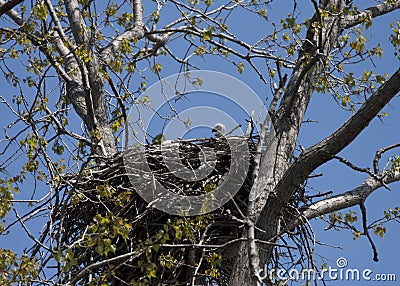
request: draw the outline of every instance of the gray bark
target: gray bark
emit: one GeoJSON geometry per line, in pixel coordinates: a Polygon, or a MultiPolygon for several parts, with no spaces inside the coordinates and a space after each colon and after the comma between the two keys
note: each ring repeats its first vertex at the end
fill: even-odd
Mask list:
{"type": "Polygon", "coordinates": [[[374,192],[386,184],[389,184],[400,180],[400,171],[395,172],[387,172],[382,180],[375,177],[370,177],[365,180],[356,188],[335,196],[321,200],[300,210],[300,215],[288,227],[288,229],[292,229],[301,224],[307,221],[320,216],[344,209],[361,204],[374,192]]]}

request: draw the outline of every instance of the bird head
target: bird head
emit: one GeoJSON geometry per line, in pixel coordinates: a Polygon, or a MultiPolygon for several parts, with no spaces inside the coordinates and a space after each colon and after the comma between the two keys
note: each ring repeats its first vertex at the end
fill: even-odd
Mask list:
{"type": "Polygon", "coordinates": [[[221,136],[219,135],[224,135],[226,131],[225,125],[221,123],[217,123],[212,130],[213,134],[214,132],[217,137],[217,135],[221,136]]]}

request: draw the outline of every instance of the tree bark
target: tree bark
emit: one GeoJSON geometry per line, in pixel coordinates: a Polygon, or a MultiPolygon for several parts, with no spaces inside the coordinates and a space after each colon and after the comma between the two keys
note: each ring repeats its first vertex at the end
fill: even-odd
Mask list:
{"type": "Polygon", "coordinates": [[[294,220],[287,228],[287,229],[291,230],[307,221],[320,216],[361,204],[375,191],[384,186],[384,184],[389,184],[400,180],[400,172],[397,171],[393,173],[387,172],[386,177],[381,180],[374,177],[370,177],[365,180],[357,187],[349,191],[319,201],[301,209],[299,217],[294,220]]]}
{"type": "Polygon", "coordinates": [[[0,16],[1,16],[12,9],[19,4],[23,2],[23,0],[10,0],[6,2],[2,4],[1,3],[0,10],[0,16]]]}

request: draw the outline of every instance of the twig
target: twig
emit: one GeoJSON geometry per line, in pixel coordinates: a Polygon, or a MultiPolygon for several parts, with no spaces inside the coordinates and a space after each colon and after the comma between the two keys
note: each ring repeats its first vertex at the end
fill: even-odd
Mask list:
{"type": "Polygon", "coordinates": [[[391,145],[384,148],[382,148],[376,151],[375,157],[373,161],[373,163],[374,173],[377,174],[379,173],[379,161],[381,157],[382,154],[390,150],[395,148],[400,147],[400,143],[396,143],[396,144],[391,145]]]}
{"type": "Polygon", "coordinates": [[[237,129],[241,127],[240,123],[239,125],[238,125],[233,128],[228,132],[224,135],[230,135],[231,134],[237,129]]]}
{"type": "Polygon", "coordinates": [[[362,203],[361,202],[360,207],[362,215],[363,234],[366,235],[371,245],[373,252],[373,261],[377,262],[379,261],[378,257],[378,253],[375,245],[368,231],[367,222],[367,217],[365,205],[362,203]]]}
{"type": "Polygon", "coordinates": [[[253,133],[254,127],[254,123],[253,119],[254,117],[255,111],[253,110],[250,115],[250,119],[246,121],[248,122],[245,135],[247,137],[251,137],[249,136],[253,133]]]}
{"type": "Polygon", "coordinates": [[[136,251],[135,251],[124,254],[114,257],[115,258],[106,259],[96,263],[94,263],[86,267],[77,273],[76,276],[66,285],[73,285],[77,282],[88,272],[101,267],[109,264],[115,262],[119,261],[123,259],[131,259],[138,258],[143,252],[143,251],[137,254],[136,255],[136,251]]]}
{"type": "Polygon", "coordinates": [[[373,177],[376,177],[376,174],[373,173],[370,168],[362,168],[357,166],[349,161],[348,160],[336,155],[332,158],[336,159],[342,163],[346,165],[352,169],[356,171],[363,172],[368,174],[373,177]]]}

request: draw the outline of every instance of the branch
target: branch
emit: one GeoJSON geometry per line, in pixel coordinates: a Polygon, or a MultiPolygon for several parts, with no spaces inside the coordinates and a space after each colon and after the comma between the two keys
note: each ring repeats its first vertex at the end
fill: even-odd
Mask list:
{"type": "Polygon", "coordinates": [[[378,257],[378,253],[375,245],[368,231],[367,222],[367,217],[366,208],[363,202],[360,204],[360,208],[362,216],[363,234],[367,236],[369,242],[370,242],[372,250],[373,250],[373,259],[376,263],[377,262],[379,261],[378,257]]]}
{"type": "MultiPolygon", "coordinates": [[[[17,25],[22,26],[24,24],[24,20],[23,19],[16,11],[11,8],[7,10],[3,13],[6,13],[17,25]]],[[[6,2],[5,2],[2,0],[0,0],[0,9],[1,9],[10,2],[13,0],[6,2]]],[[[0,16],[2,15],[1,13],[0,16]]]]}
{"type": "MultiPolygon", "coordinates": [[[[59,20],[50,1],[46,1],[46,5],[50,12],[50,15],[56,26],[56,35],[49,40],[56,46],[57,50],[66,61],[65,66],[68,67],[64,70],[60,68],[60,67],[47,51],[47,50],[43,48],[38,40],[45,38],[42,34],[36,31],[32,33],[24,30],[24,21],[21,15],[20,15],[14,10],[7,11],[7,14],[16,24],[20,26],[21,31],[26,34],[33,44],[39,47],[49,60],[53,66],[66,82],[69,90],[70,98],[75,110],[85,123],[87,114],[85,101],[84,92],[80,85],[79,75],[73,75],[69,76],[66,71],[67,69],[76,70],[79,68],[78,59],[77,55],[66,47],[63,41],[67,42],[67,39],[64,33],[59,20]]],[[[0,4],[4,4],[4,0],[0,0],[0,4]]]]}
{"type": "Polygon", "coordinates": [[[25,232],[29,237],[30,238],[35,242],[35,244],[41,247],[47,251],[53,254],[54,254],[54,251],[52,249],[45,245],[36,238],[28,229],[25,223],[19,215],[16,209],[14,207],[13,210],[18,221],[23,228],[25,232]]]}
{"type": "Polygon", "coordinates": [[[143,12],[142,4],[142,0],[135,0],[133,1],[134,9],[134,13],[135,17],[134,18],[134,25],[135,27],[139,27],[143,25],[143,16],[142,12],[143,12]]]}
{"type": "Polygon", "coordinates": [[[123,259],[129,260],[130,259],[134,259],[140,256],[143,253],[138,253],[135,251],[124,254],[108,259],[103,260],[89,265],[77,273],[76,276],[66,285],[74,285],[88,272],[94,270],[111,263],[118,262],[123,259]]]}
{"type": "MultiPolygon", "coordinates": [[[[252,188],[260,188],[255,192],[259,194],[256,201],[248,206],[248,212],[255,213],[256,226],[264,230],[260,235],[260,239],[272,241],[279,232],[279,220],[282,211],[287,205],[286,190],[282,190],[282,197],[278,198],[274,192],[288,169],[293,153],[302,121],[313,92],[315,80],[323,71],[324,67],[320,61],[324,55],[328,55],[335,44],[340,33],[340,17],[327,17],[324,21],[322,30],[317,30],[310,28],[307,32],[306,39],[301,48],[296,64],[290,77],[278,109],[274,117],[274,125],[276,132],[276,138],[270,138],[271,142],[267,151],[260,164],[260,173],[252,188]],[[325,41],[321,41],[320,33],[325,41]]],[[[240,253],[235,263],[233,274],[230,280],[231,284],[245,285],[248,280],[248,271],[242,271],[243,261],[249,261],[249,254],[243,243],[239,249],[240,253]]],[[[273,247],[267,247],[259,250],[260,262],[265,264],[271,257],[273,247]]],[[[333,1],[320,1],[320,8],[325,9],[328,4],[334,6],[341,7],[345,0],[337,0],[333,1]]],[[[291,188],[289,176],[283,179],[291,188]]],[[[297,188],[289,189],[289,197],[297,188]]],[[[312,21],[317,21],[315,14],[312,21]]],[[[305,180],[295,184],[297,186],[305,180]]]]}
{"type": "MultiPolygon", "coordinates": [[[[68,39],[63,30],[63,28],[55,10],[50,0],[44,0],[50,15],[55,24],[56,36],[52,38],[52,42],[56,46],[57,50],[62,57],[65,58],[65,66],[69,69],[74,70],[78,69],[78,61],[79,59],[76,54],[74,50],[70,51],[67,47],[68,43],[68,39]]],[[[72,81],[70,77],[67,81],[66,75],[62,77],[67,83],[72,81]]],[[[57,66],[54,63],[53,66],[57,66]]]]}
{"type": "Polygon", "coordinates": [[[287,74],[286,74],[282,77],[280,69],[280,64],[278,60],[276,64],[279,77],[279,86],[274,87],[274,96],[269,107],[268,112],[272,119],[274,118],[275,112],[275,108],[280,98],[284,91],[284,88],[286,84],[287,78],[287,74]]]}
{"type": "Polygon", "coordinates": [[[315,145],[304,151],[288,170],[279,184],[277,193],[282,199],[286,196],[291,194],[297,186],[303,182],[311,172],[324,163],[331,159],[340,151],[352,142],[368,125],[371,121],[390,100],[400,92],[400,69],[398,69],[385,84],[384,84],[369,98],[366,101],[355,114],[336,131],[328,137],[315,145]]]}
{"type": "Polygon", "coordinates": [[[86,30],[86,25],[80,12],[80,9],[78,1],[74,0],[66,0],[64,3],[69,20],[69,24],[75,40],[78,45],[84,45],[87,47],[89,42],[88,40],[88,36],[86,30]]]}
{"type": "MultiPolygon", "coordinates": [[[[296,190],[299,185],[304,182],[311,173],[315,169],[333,158],[339,152],[352,142],[367,126],[371,121],[380,111],[400,90],[400,69],[398,69],[387,82],[380,87],[360,108],[355,114],[336,131],[328,137],[310,148],[302,152],[295,162],[289,167],[276,187],[273,199],[274,205],[282,208],[286,206],[288,201],[296,190]]],[[[263,208],[258,223],[258,227],[268,223],[271,213],[279,210],[269,208],[267,203],[263,208]]],[[[378,182],[381,186],[382,181],[378,182]]],[[[345,201],[344,204],[350,203],[345,201]]],[[[357,204],[361,203],[358,200],[357,204]]]]}
{"type": "Polygon", "coordinates": [[[250,261],[249,260],[250,272],[250,277],[252,280],[252,284],[250,285],[262,285],[262,279],[260,275],[260,268],[259,266],[260,264],[258,252],[258,249],[255,238],[255,225],[251,219],[249,219],[248,221],[247,219],[248,225],[248,229],[247,234],[248,242],[247,240],[248,246],[248,250],[250,261]]]}
{"type": "Polygon", "coordinates": [[[9,0],[8,2],[1,4],[0,9],[0,16],[1,16],[14,8],[14,7],[23,2],[23,0],[9,0]]]}
{"type": "MultiPolygon", "coordinates": [[[[74,107],[77,112],[81,117],[90,131],[98,130],[100,135],[100,139],[98,143],[99,148],[95,148],[95,153],[105,156],[110,156],[115,154],[116,150],[114,138],[112,132],[108,123],[108,119],[104,94],[104,85],[99,71],[100,67],[98,63],[98,58],[93,53],[92,48],[89,43],[89,37],[87,33],[87,28],[84,20],[81,14],[79,4],[77,0],[66,0],[65,5],[69,20],[69,23],[75,40],[78,46],[85,48],[87,54],[92,56],[92,60],[84,64],[77,58],[81,78],[75,83],[69,84],[69,97],[74,98],[73,102],[75,102],[74,107]],[[82,112],[82,103],[84,103],[84,112],[82,112]]],[[[137,20],[135,17],[135,24],[137,20]]]]}
{"type": "Polygon", "coordinates": [[[379,161],[381,157],[382,154],[392,149],[400,147],[400,143],[396,143],[396,144],[391,145],[387,147],[379,149],[376,153],[374,160],[373,159],[374,172],[377,173],[379,172],[379,161]]]}
{"type": "Polygon", "coordinates": [[[45,0],[45,3],[50,13],[50,15],[55,24],[55,28],[57,32],[61,38],[64,42],[64,43],[68,43],[67,37],[64,32],[60,21],[54,8],[50,0],[45,0]]]}
{"type": "Polygon", "coordinates": [[[346,159],[339,156],[334,156],[333,158],[344,164],[354,170],[359,172],[363,172],[369,174],[370,176],[374,176],[374,173],[369,169],[371,168],[362,168],[357,166],[346,159]]]}
{"type": "MultiPolygon", "coordinates": [[[[89,131],[99,130],[101,140],[93,145],[95,153],[107,156],[113,155],[116,151],[114,138],[108,122],[105,103],[103,83],[101,79],[97,62],[97,58],[93,57],[93,60],[84,65],[76,53],[74,49],[70,50],[66,47],[69,43],[68,39],[64,32],[60,21],[50,0],[46,0],[46,6],[55,25],[55,31],[49,41],[54,44],[59,54],[65,59],[64,68],[63,70],[42,45],[41,40],[47,38],[41,33],[36,31],[32,34],[24,29],[24,20],[16,11],[11,10],[6,13],[21,29],[34,44],[39,47],[40,51],[44,53],[51,63],[67,84],[67,94],[73,105],[74,109],[85,124],[89,131]],[[79,72],[67,74],[69,70],[79,72]]],[[[72,32],[77,45],[85,48],[87,53],[91,53],[91,48],[89,42],[85,24],[79,9],[79,3],[75,0],[64,0],[72,32]]],[[[0,0],[0,4],[4,4],[4,0],[0,0]]]]}
{"type": "Polygon", "coordinates": [[[392,1],[386,1],[385,3],[381,3],[374,6],[370,7],[355,15],[348,15],[343,19],[341,27],[343,29],[347,29],[363,22],[365,19],[370,18],[374,18],[388,13],[400,8],[400,1],[396,1],[393,5],[392,1]]]}
{"type": "Polygon", "coordinates": [[[138,40],[143,38],[145,34],[145,28],[143,23],[142,14],[142,0],[134,0],[134,16],[135,14],[134,27],[131,29],[127,30],[123,33],[112,40],[101,52],[101,58],[105,64],[109,64],[113,60],[115,56],[115,52],[119,49],[120,45],[123,40],[133,41],[134,40],[138,40]]]}
{"type": "Polygon", "coordinates": [[[358,205],[362,204],[366,199],[370,195],[376,190],[380,188],[385,184],[389,184],[395,182],[400,181],[400,171],[391,176],[387,176],[383,181],[377,179],[373,177],[368,178],[360,184],[357,188],[329,198],[319,201],[301,209],[300,208],[301,214],[298,219],[293,222],[288,229],[292,229],[300,225],[305,221],[310,220],[319,216],[323,215],[358,205]]]}

